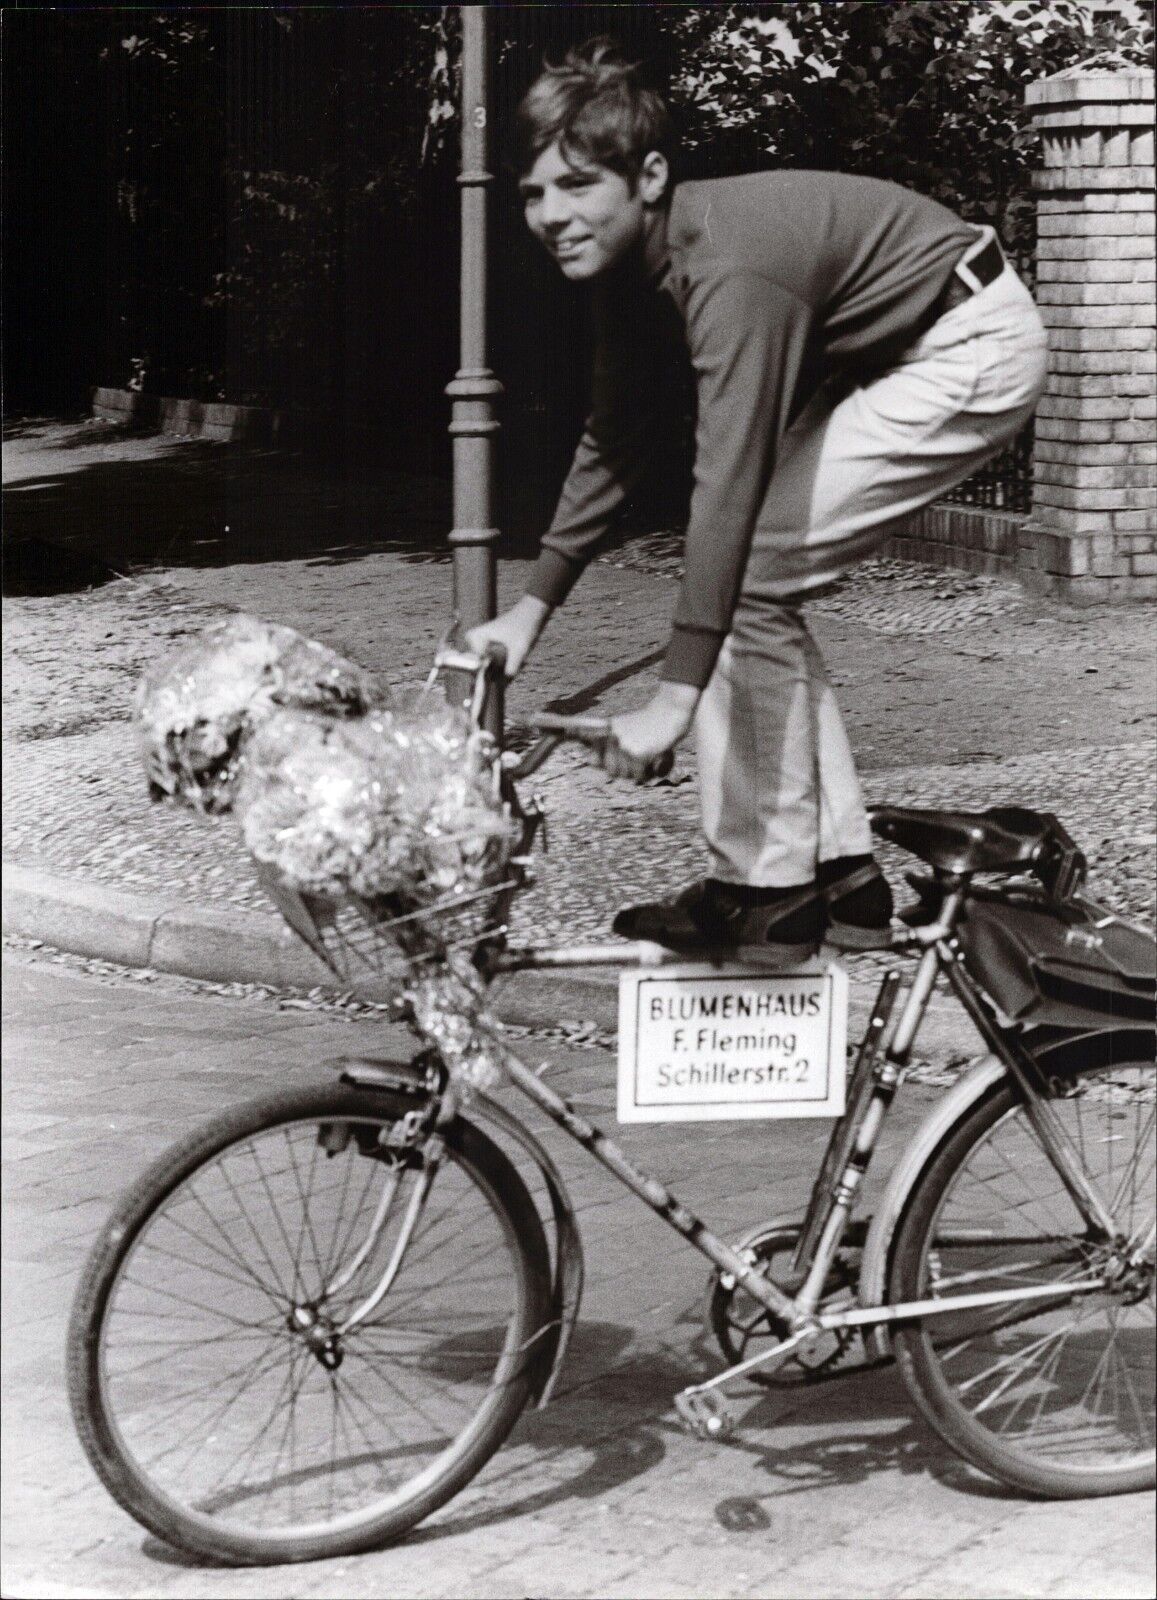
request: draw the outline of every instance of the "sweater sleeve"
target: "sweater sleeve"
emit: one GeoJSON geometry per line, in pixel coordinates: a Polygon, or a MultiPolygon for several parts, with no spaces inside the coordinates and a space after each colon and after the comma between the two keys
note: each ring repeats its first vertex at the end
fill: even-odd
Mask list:
{"type": "Polygon", "coordinates": [[[603,304],[596,305],[596,335],[591,407],[549,529],[543,538],[540,556],[530,576],[526,592],[554,607],[563,602],[644,474],[654,414],[650,367],[637,324],[603,304]]]}
{"type": "Polygon", "coordinates": [[[661,676],[701,688],[708,681],[733,616],[759,510],[773,470],[777,448],[789,418],[812,327],[812,310],[804,301],[759,273],[734,271],[709,281],[696,291],[688,307],[687,333],[698,393],[694,483],[685,552],[685,571],[661,676]]]}

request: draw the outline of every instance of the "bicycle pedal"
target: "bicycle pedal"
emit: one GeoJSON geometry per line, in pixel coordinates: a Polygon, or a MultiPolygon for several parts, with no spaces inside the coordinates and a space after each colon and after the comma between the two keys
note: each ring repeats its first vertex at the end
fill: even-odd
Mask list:
{"type": "Polygon", "coordinates": [[[735,1425],[735,1419],[727,1399],[717,1391],[689,1388],[675,1395],[675,1404],[684,1426],[698,1437],[710,1440],[723,1438],[731,1433],[735,1425]]]}

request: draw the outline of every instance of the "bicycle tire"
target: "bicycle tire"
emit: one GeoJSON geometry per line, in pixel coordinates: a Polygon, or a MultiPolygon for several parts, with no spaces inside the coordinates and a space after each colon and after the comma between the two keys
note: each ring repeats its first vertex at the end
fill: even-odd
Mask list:
{"type": "Polygon", "coordinates": [[[359,1553],[400,1536],[460,1491],[504,1441],[534,1389],[549,1307],[549,1251],[530,1193],[506,1155],[478,1128],[459,1117],[444,1132],[445,1152],[391,1292],[369,1317],[322,1357],[315,1342],[371,1294],[393,1249],[398,1216],[427,1163],[408,1153],[398,1168],[398,1203],[375,1235],[372,1228],[396,1163],[377,1142],[414,1102],[337,1083],[269,1094],[216,1118],[164,1153],[120,1200],[91,1253],[75,1300],[68,1341],[68,1384],[76,1427],[90,1462],[115,1499],[151,1533],[197,1556],[240,1566],[292,1562],[359,1553]],[[376,1240],[360,1266],[358,1246],[376,1240]],[[303,1328],[312,1315],[315,1345],[303,1328]]]}
{"type": "MultiPolygon", "coordinates": [[[[949,1446],[974,1465],[1015,1488],[1055,1499],[1145,1490],[1154,1487],[1153,1381],[1154,1376],[1152,1236],[1147,1261],[1117,1293],[1108,1291],[935,1316],[896,1327],[893,1344],[900,1373],[921,1414],[949,1446]]],[[[920,1180],[898,1225],[888,1288],[891,1303],[946,1296],[955,1281],[965,1292],[1033,1283],[1058,1285],[1104,1260],[1027,1119],[1021,1095],[1004,1079],[954,1126],[920,1180]]],[[[1088,1177],[1135,1240],[1143,1239],[1153,1215],[1154,1066],[1150,1061],[1079,1073],[1049,1102],[1074,1140],[1088,1177]]]]}

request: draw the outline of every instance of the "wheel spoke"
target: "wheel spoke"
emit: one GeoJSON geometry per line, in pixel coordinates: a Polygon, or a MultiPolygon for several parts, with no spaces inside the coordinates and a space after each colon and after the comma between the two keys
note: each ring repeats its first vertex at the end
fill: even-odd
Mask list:
{"type": "Polygon", "coordinates": [[[1153,1234],[1153,1071],[1140,1067],[1087,1073],[1049,1105],[1086,1181],[1118,1221],[1118,1243],[1089,1234],[1015,1093],[1003,1088],[975,1109],[944,1144],[912,1205],[921,1220],[902,1223],[892,1294],[896,1301],[925,1294],[944,1300],[1002,1284],[1057,1289],[1057,1295],[1002,1308],[960,1308],[896,1335],[913,1360],[901,1366],[924,1410],[947,1440],[977,1464],[1019,1486],[1047,1492],[1097,1493],[1103,1484],[1142,1487],[1153,1477],[1153,1337],[1152,1265],[1144,1260],[1153,1234]],[[1065,1286],[1090,1277],[1102,1287],[1075,1298],[1065,1286]]]}
{"type": "Polygon", "coordinates": [[[91,1272],[109,1274],[108,1289],[91,1291],[101,1359],[88,1404],[102,1419],[85,1439],[110,1438],[119,1467],[105,1482],[146,1525],[199,1551],[247,1556],[276,1540],[278,1550],[338,1553],[365,1538],[358,1529],[402,1530],[418,1517],[410,1508],[460,1481],[462,1453],[495,1448],[528,1395],[531,1363],[520,1355],[545,1317],[548,1257],[539,1229],[538,1257],[527,1256],[519,1236],[538,1220],[507,1159],[477,1131],[469,1134],[478,1158],[462,1155],[453,1129],[446,1134],[446,1158],[406,1251],[396,1283],[370,1320],[342,1334],[342,1317],[367,1296],[396,1243],[410,1172],[399,1189],[400,1205],[382,1214],[380,1180],[389,1166],[368,1153],[395,1119],[368,1094],[355,1114],[345,1089],[285,1097],[325,1102],[325,1109],[252,1121],[177,1179],[160,1181],[157,1203],[143,1224],[134,1222],[121,1254],[95,1256],[91,1272]],[[328,1304],[321,1296],[351,1263],[356,1268],[328,1304]],[[323,1134],[337,1122],[352,1126],[345,1144],[323,1134]],[[165,1508],[152,1523],[151,1495],[165,1508]]]}

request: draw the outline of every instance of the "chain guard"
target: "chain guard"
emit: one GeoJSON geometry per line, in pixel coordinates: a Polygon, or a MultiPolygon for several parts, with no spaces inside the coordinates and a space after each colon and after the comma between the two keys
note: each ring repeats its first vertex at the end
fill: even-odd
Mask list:
{"type": "MultiPolygon", "coordinates": [[[[730,1365],[758,1352],[762,1343],[782,1339],[788,1330],[774,1315],[760,1306],[741,1286],[730,1283],[729,1275],[716,1268],[708,1282],[705,1307],[706,1326],[730,1365]]],[[[769,1373],[756,1368],[746,1376],[753,1382],[766,1388],[781,1388],[819,1381],[849,1359],[860,1340],[857,1330],[827,1330],[815,1344],[795,1354],[769,1373]]],[[[799,1235],[800,1223],[773,1223],[751,1230],[734,1245],[740,1255],[775,1278],[777,1261],[781,1271],[785,1270],[799,1235]]],[[[829,1297],[855,1287],[858,1252],[839,1251],[832,1265],[821,1307],[826,1306],[829,1297]]]]}

